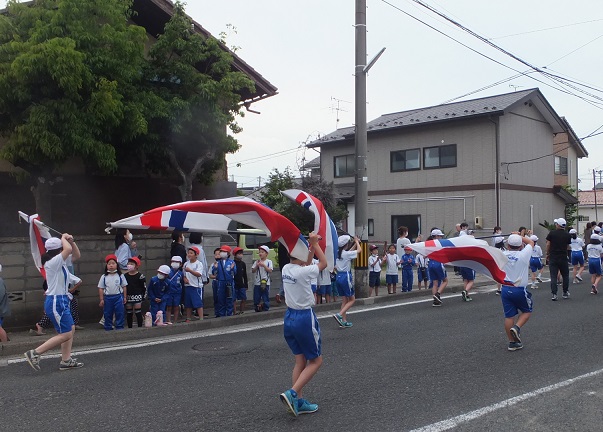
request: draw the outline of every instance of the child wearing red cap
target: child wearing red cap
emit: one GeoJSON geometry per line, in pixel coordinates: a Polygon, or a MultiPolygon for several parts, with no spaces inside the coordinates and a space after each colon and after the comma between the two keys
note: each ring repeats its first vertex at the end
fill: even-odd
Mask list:
{"type": "Polygon", "coordinates": [[[103,309],[104,323],[104,327],[107,332],[113,330],[113,317],[115,314],[115,329],[119,330],[124,329],[125,304],[127,299],[127,282],[124,276],[118,272],[118,259],[116,255],[112,254],[105,257],[105,273],[99,278],[98,289],[100,299],[99,306],[103,309]]]}
{"type": "Polygon", "coordinates": [[[141,263],[139,257],[132,257],[127,260],[127,272],[123,275],[127,283],[127,293],[126,316],[128,328],[133,328],[133,317],[134,313],[136,316],[138,327],[143,327],[142,302],[146,293],[146,280],[145,275],[139,272],[139,268],[141,263]]]}

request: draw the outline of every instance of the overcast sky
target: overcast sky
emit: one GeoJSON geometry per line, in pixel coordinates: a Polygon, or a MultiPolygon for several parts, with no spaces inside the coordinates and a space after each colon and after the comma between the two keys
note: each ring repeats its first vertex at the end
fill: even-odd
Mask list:
{"type": "MultiPolygon", "coordinates": [[[[348,0],[309,0],[303,1],[261,0],[188,0],[187,13],[216,36],[228,23],[236,27],[238,33],[229,35],[228,44],[241,47],[238,54],[280,90],[279,94],[252,106],[262,114],[249,114],[240,122],[245,130],[237,136],[242,147],[238,153],[228,156],[229,172],[239,184],[249,185],[258,184],[258,176],[265,178],[272,168],[297,167],[304,152],[295,150],[303,141],[335,130],[339,119],[339,127],[352,126],[354,118],[354,32],[355,2],[348,0]],[[251,159],[273,155],[266,159],[251,159]]],[[[527,71],[527,67],[490,47],[409,0],[367,0],[368,53],[370,58],[385,46],[387,50],[371,71],[367,83],[368,121],[382,114],[439,104],[517,74],[514,70],[504,67],[475,53],[396,9],[400,8],[478,51],[518,71],[527,71]]],[[[508,0],[504,2],[477,0],[426,0],[430,5],[533,65],[547,68],[551,72],[589,85],[597,90],[580,87],[603,99],[603,8],[600,0],[578,0],[571,2],[556,0],[508,0]]],[[[597,105],[554,89],[562,86],[537,73],[529,75],[545,83],[523,76],[464,98],[469,99],[539,87],[558,114],[566,117],[580,138],[603,126],[603,104],[597,105]]],[[[582,189],[592,188],[592,169],[603,169],[603,134],[582,141],[591,155],[578,163],[582,189]]],[[[319,155],[313,150],[305,150],[305,159],[309,160],[319,155]]],[[[585,97],[581,92],[565,87],[566,91],[585,97]]]]}

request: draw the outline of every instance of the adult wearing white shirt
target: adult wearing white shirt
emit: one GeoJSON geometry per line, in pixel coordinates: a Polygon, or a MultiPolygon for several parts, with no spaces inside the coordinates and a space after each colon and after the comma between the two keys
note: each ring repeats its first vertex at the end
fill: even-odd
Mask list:
{"type": "Polygon", "coordinates": [[[60,345],[62,359],[59,365],[59,370],[68,370],[83,367],[82,363],[71,357],[71,351],[75,327],[70,310],[68,271],[64,261],[73,253],[73,258],[78,259],[81,253],[70,234],[64,233],[61,238],[50,238],[45,243],[46,254],[42,255],[42,261],[46,275],[48,288],[46,292],[45,311],[51,320],[58,334],[35,349],[27,351],[24,355],[31,367],[36,371],[40,370],[39,362],[42,354],[60,345]]]}

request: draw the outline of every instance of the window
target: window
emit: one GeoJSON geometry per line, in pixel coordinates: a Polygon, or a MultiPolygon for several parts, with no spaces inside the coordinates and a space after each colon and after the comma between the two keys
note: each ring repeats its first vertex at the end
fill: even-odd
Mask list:
{"type": "Polygon", "coordinates": [[[555,174],[562,175],[567,175],[568,173],[568,159],[563,157],[557,156],[555,156],[555,174]]]}
{"type": "MultiPolygon", "coordinates": [[[[408,234],[407,238],[414,241],[420,232],[421,228],[421,215],[391,215],[391,237],[393,240],[394,245],[398,237],[397,231],[400,226],[406,226],[408,229],[408,234]]],[[[425,239],[426,237],[422,238],[425,239]]]]}
{"type": "Polygon", "coordinates": [[[395,151],[390,153],[390,171],[395,172],[412,170],[416,170],[420,169],[420,149],[413,149],[409,150],[405,150],[395,151]]]}
{"type": "Polygon", "coordinates": [[[355,157],[354,153],[349,155],[339,156],[334,157],[334,177],[349,177],[355,175],[355,157]]]}
{"type": "Polygon", "coordinates": [[[374,219],[368,219],[368,236],[374,236],[374,219]]]}
{"type": "Polygon", "coordinates": [[[447,145],[434,147],[428,147],[423,149],[424,154],[423,157],[424,169],[434,168],[438,168],[455,167],[457,164],[457,158],[456,143],[451,145],[447,145]]]}

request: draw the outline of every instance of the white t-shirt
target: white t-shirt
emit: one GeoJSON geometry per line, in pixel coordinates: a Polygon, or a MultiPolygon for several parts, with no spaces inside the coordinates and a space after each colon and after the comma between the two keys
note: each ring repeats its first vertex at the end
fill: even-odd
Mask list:
{"type": "Polygon", "coordinates": [[[603,245],[601,244],[588,244],[587,247],[588,258],[600,258],[603,253],[603,245]]]}
{"type": "MultiPolygon", "coordinates": [[[[311,284],[317,286],[318,284],[318,278],[314,278],[311,280],[311,284]]],[[[319,262],[320,261],[314,258],[313,257],[311,264],[313,265],[317,265],[319,262]]]]}
{"type": "Polygon", "coordinates": [[[522,250],[506,250],[502,252],[507,256],[508,260],[504,267],[504,271],[506,272],[506,280],[510,281],[516,286],[525,287],[528,282],[529,263],[533,249],[531,245],[526,245],[522,250]]]}
{"type": "Polygon", "coordinates": [[[68,278],[69,273],[62,256],[60,253],[45,263],[44,266],[48,288],[46,292],[46,296],[51,296],[68,295],[69,277],[68,278]]]}
{"type": "Polygon", "coordinates": [[[185,286],[190,286],[198,288],[203,286],[203,280],[207,278],[207,276],[205,276],[203,263],[198,259],[194,262],[187,261],[183,266],[183,272],[185,277],[187,278],[188,282],[185,286]],[[198,277],[189,272],[184,271],[187,267],[188,268],[196,272],[199,272],[201,275],[198,277]]]}
{"type": "Polygon", "coordinates": [[[381,272],[381,260],[379,256],[377,255],[370,255],[368,259],[369,270],[372,272],[381,272]]]}
{"type": "MultiPolygon", "coordinates": [[[[81,279],[78,277],[70,273],[68,273],[68,282],[69,288],[72,288],[81,282],[81,279]]],[[[69,292],[67,294],[70,300],[73,299],[73,294],[69,292]]]]}
{"type": "Polygon", "coordinates": [[[315,297],[312,291],[311,284],[311,280],[318,277],[319,273],[319,269],[317,265],[301,266],[297,264],[288,263],[282,269],[282,279],[286,305],[290,308],[298,310],[309,309],[315,304],[315,297]]]}
{"type": "Polygon", "coordinates": [[[341,258],[337,258],[335,264],[338,272],[351,272],[351,261],[357,258],[358,253],[357,249],[353,251],[342,251],[341,258]]]}
{"type": "Polygon", "coordinates": [[[404,237],[405,238],[398,238],[396,242],[396,252],[398,256],[400,256],[404,254],[404,247],[411,244],[411,242],[408,238],[404,237]]]}
{"type": "Polygon", "coordinates": [[[427,267],[428,263],[428,258],[427,258],[421,254],[417,254],[416,257],[416,262],[418,267],[427,267]]]}
{"type": "Polygon", "coordinates": [[[319,286],[330,285],[331,285],[331,281],[330,274],[329,270],[326,268],[319,272],[318,281],[319,286]]]}
{"type": "Polygon", "coordinates": [[[579,237],[575,238],[577,239],[572,239],[570,244],[571,250],[572,251],[582,251],[583,248],[585,244],[584,243],[583,239],[579,237]]]}
{"type": "Polygon", "coordinates": [[[127,286],[127,282],[124,276],[116,272],[117,273],[111,273],[107,275],[103,274],[99,279],[98,288],[103,289],[105,295],[116,295],[124,293],[122,287],[127,286]]]}
{"type": "Polygon", "coordinates": [[[387,261],[386,262],[386,275],[397,275],[398,273],[398,266],[400,262],[400,258],[397,254],[393,254],[393,255],[388,253],[386,256],[387,261]]]}
{"type": "MultiPolygon", "coordinates": [[[[252,266],[252,270],[258,269],[254,274],[254,285],[260,285],[262,279],[265,279],[267,286],[270,286],[271,281],[270,280],[270,274],[265,268],[257,266],[257,262],[256,260],[252,266]]],[[[273,262],[269,259],[264,260],[266,261],[262,261],[268,268],[273,269],[273,262]]]]}
{"type": "Polygon", "coordinates": [[[205,253],[202,245],[201,244],[197,244],[190,243],[189,248],[194,246],[198,248],[200,253],[197,257],[197,261],[201,262],[202,266],[203,266],[202,273],[202,277],[204,281],[208,281],[209,270],[205,253]]]}
{"type": "Polygon", "coordinates": [[[540,258],[543,256],[542,250],[540,246],[539,245],[535,245],[532,252],[531,257],[540,258]]]}

